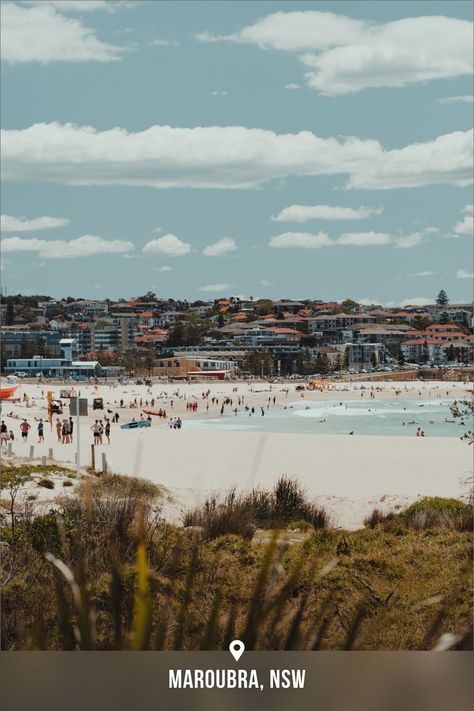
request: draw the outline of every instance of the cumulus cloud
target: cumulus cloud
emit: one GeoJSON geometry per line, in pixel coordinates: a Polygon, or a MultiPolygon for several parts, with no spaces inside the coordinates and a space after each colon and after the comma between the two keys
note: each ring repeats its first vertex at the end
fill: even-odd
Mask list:
{"type": "Polygon", "coordinates": [[[231,284],[225,283],[218,283],[216,284],[211,284],[204,286],[198,288],[197,290],[203,292],[224,292],[230,288],[231,288],[231,284]]]}
{"type": "Polygon", "coordinates": [[[173,271],[172,270],[172,268],[170,266],[166,265],[159,267],[152,267],[152,269],[158,272],[164,273],[173,271]]]}
{"type": "Polygon", "coordinates": [[[349,246],[383,246],[392,243],[393,237],[389,234],[370,231],[371,232],[355,233],[343,233],[337,240],[338,244],[349,246]]]}
{"type": "Polygon", "coordinates": [[[433,298],[423,297],[410,297],[412,298],[407,298],[398,303],[401,307],[409,306],[423,306],[433,304],[433,298]]]}
{"type": "Polygon", "coordinates": [[[421,143],[412,144],[404,148],[385,152],[383,159],[377,160],[372,163],[367,162],[361,170],[352,174],[348,182],[348,187],[352,188],[375,189],[387,189],[399,187],[418,187],[423,185],[436,184],[448,182],[462,187],[472,183],[472,176],[468,177],[467,170],[467,165],[470,161],[472,169],[472,146],[473,130],[465,132],[456,132],[440,136],[432,141],[421,143]]]}
{"type": "Polygon", "coordinates": [[[330,12],[310,11],[273,12],[232,35],[216,36],[204,31],[198,34],[197,39],[204,42],[220,42],[225,41],[254,44],[261,48],[295,53],[306,69],[305,78],[308,86],[325,95],[332,96],[358,92],[368,88],[391,87],[403,87],[431,80],[472,74],[472,22],[441,16],[411,17],[383,24],[354,19],[330,12]]]}
{"type": "Polygon", "coordinates": [[[458,279],[473,279],[474,275],[474,273],[470,273],[465,270],[465,269],[462,268],[458,270],[457,271],[456,275],[458,279]]]}
{"type": "Polygon", "coordinates": [[[424,241],[425,235],[430,232],[424,231],[420,231],[422,232],[417,232],[404,236],[396,238],[395,243],[395,247],[398,248],[407,249],[415,247],[419,245],[424,241]]]}
{"type": "Polygon", "coordinates": [[[211,92],[211,96],[226,96],[228,92],[227,91],[219,90],[214,90],[212,91],[211,92]]]}
{"type": "Polygon", "coordinates": [[[21,0],[21,4],[30,6],[49,5],[62,12],[80,13],[99,10],[106,10],[111,13],[120,8],[133,8],[136,4],[135,0],[21,0]]]}
{"type": "Polygon", "coordinates": [[[31,219],[19,218],[7,215],[1,215],[0,220],[0,232],[22,232],[56,228],[65,226],[69,224],[71,220],[64,218],[57,218],[46,216],[31,219]]]}
{"type": "Polygon", "coordinates": [[[473,215],[466,214],[462,221],[457,222],[454,228],[454,233],[457,235],[472,235],[474,231],[474,220],[473,215]]]}
{"type": "Polygon", "coordinates": [[[349,175],[347,188],[370,189],[384,189],[446,183],[463,186],[472,183],[472,131],[447,134],[431,141],[409,145],[401,149],[385,150],[378,141],[353,138],[321,138],[306,130],[295,134],[277,134],[272,131],[235,126],[225,127],[219,126],[184,128],[156,125],[138,133],[130,133],[120,127],[98,132],[94,127],[54,123],[35,124],[25,129],[2,131],[2,176],[7,180],[47,181],[72,185],[123,185],[168,188],[176,187],[246,189],[259,187],[269,181],[292,176],[349,175]]]}
{"type": "Polygon", "coordinates": [[[41,6],[48,5],[53,7],[62,12],[86,12],[98,10],[107,10],[111,11],[113,9],[113,5],[105,0],[21,0],[21,5],[36,6],[41,6]]]}
{"type": "Polygon", "coordinates": [[[174,235],[170,233],[160,238],[150,241],[144,246],[142,251],[146,253],[155,253],[175,257],[183,256],[191,252],[191,245],[184,242],[174,235]]]}
{"type": "Polygon", "coordinates": [[[151,47],[152,46],[164,46],[175,47],[179,46],[179,42],[175,40],[171,40],[159,38],[156,38],[150,42],[151,47]]]}
{"type": "Polygon", "coordinates": [[[385,246],[390,245],[396,248],[411,248],[420,245],[427,234],[437,230],[433,228],[427,228],[420,232],[400,236],[387,233],[371,231],[363,232],[347,232],[332,240],[326,233],[320,232],[316,234],[293,232],[284,233],[271,238],[267,245],[271,247],[288,248],[316,248],[333,245],[338,246],[368,247],[375,246],[385,246]]]}
{"type": "Polygon", "coordinates": [[[267,246],[274,248],[295,248],[312,249],[319,248],[333,244],[328,235],[324,232],[320,232],[316,234],[295,232],[288,232],[272,237],[267,246]]]}
{"type": "Polygon", "coordinates": [[[280,222],[292,222],[303,223],[313,219],[334,220],[358,220],[365,219],[373,215],[379,215],[383,213],[383,207],[372,208],[363,206],[358,208],[322,205],[313,205],[315,206],[293,204],[283,209],[277,216],[271,219],[280,222]]]}
{"type": "Polygon", "coordinates": [[[427,270],[408,274],[407,273],[407,278],[414,277],[428,277],[433,276],[438,274],[438,272],[435,272],[427,270]]]}
{"type": "Polygon", "coordinates": [[[119,60],[126,48],[101,41],[97,36],[95,30],[83,24],[81,20],[65,16],[58,12],[52,3],[42,3],[29,7],[16,5],[12,3],[2,3],[1,14],[2,19],[1,34],[1,54],[3,62],[16,63],[38,62],[45,64],[52,62],[87,62],[91,61],[110,62],[119,60]]]}
{"type": "Polygon", "coordinates": [[[27,239],[15,236],[2,240],[2,249],[3,253],[24,252],[36,252],[39,258],[52,259],[60,259],[86,257],[103,254],[117,254],[131,251],[135,248],[133,242],[121,240],[109,240],[93,235],[85,235],[69,241],[59,240],[27,239]]]}
{"type": "Polygon", "coordinates": [[[302,88],[300,84],[294,83],[293,82],[285,85],[285,89],[290,90],[298,90],[302,88]]]}
{"type": "Polygon", "coordinates": [[[456,96],[441,98],[436,100],[436,103],[443,105],[451,104],[456,103],[469,103],[467,104],[473,103],[474,99],[474,95],[459,95],[461,96],[456,96]]]}
{"type": "Polygon", "coordinates": [[[238,248],[234,239],[230,237],[225,237],[212,244],[205,247],[203,251],[203,255],[211,257],[222,256],[222,255],[237,251],[238,248]]]}

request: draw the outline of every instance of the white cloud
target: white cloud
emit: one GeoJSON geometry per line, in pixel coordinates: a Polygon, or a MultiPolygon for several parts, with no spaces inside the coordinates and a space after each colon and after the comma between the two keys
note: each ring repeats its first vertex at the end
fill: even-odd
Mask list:
{"type": "Polygon", "coordinates": [[[456,132],[440,136],[432,141],[421,143],[412,144],[403,148],[385,152],[382,158],[371,163],[367,161],[362,169],[352,174],[347,186],[351,188],[376,189],[388,189],[398,187],[418,187],[423,185],[447,183],[464,186],[472,183],[472,175],[468,177],[467,166],[470,161],[472,170],[472,142],[473,130],[466,132],[456,132]]]}
{"type": "Polygon", "coordinates": [[[395,245],[396,249],[397,248],[407,249],[415,247],[419,245],[423,242],[425,235],[429,232],[425,231],[417,232],[404,236],[396,238],[395,245]]]}
{"type": "Polygon", "coordinates": [[[65,12],[80,13],[99,10],[106,10],[109,12],[114,12],[120,8],[130,8],[135,7],[136,3],[134,0],[21,0],[21,4],[31,6],[41,6],[48,5],[53,7],[61,12],[65,12]]]}
{"type": "Polygon", "coordinates": [[[433,300],[425,297],[411,297],[398,302],[393,300],[391,301],[385,301],[378,299],[357,298],[357,302],[363,305],[379,305],[385,308],[395,308],[399,307],[403,308],[407,306],[424,306],[428,304],[433,304],[433,300]]]}
{"type": "Polygon", "coordinates": [[[234,239],[230,237],[225,237],[212,244],[205,247],[203,251],[203,255],[211,257],[220,256],[233,252],[237,251],[238,248],[234,239]]]}
{"type": "Polygon", "coordinates": [[[224,292],[230,288],[231,288],[231,284],[225,283],[218,283],[216,284],[211,284],[201,287],[200,287],[196,290],[203,292],[224,292]]]}
{"type": "Polygon", "coordinates": [[[288,90],[298,90],[302,88],[300,84],[295,83],[291,82],[291,83],[286,84],[284,88],[288,90]]]}
{"type": "Polygon", "coordinates": [[[474,219],[472,215],[466,215],[463,220],[458,222],[454,227],[454,233],[458,235],[472,235],[474,231],[474,219]]]}
{"type": "Polygon", "coordinates": [[[191,245],[182,241],[174,235],[170,233],[160,238],[150,241],[144,246],[142,251],[146,253],[156,253],[174,257],[183,256],[191,252],[191,245]]]}
{"type": "Polygon", "coordinates": [[[42,3],[28,8],[10,3],[2,3],[1,8],[2,23],[1,30],[1,53],[3,61],[13,63],[38,62],[45,64],[51,62],[87,62],[91,61],[110,62],[119,60],[126,48],[108,43],[99,40],[94,29],[86,26],[78,19],[64,16],[58,12],[53,5],[42,3]]]}
{"type": "Polygon", "coordinates": [[[111,10],[113,5],[105,0],[21,0],[21,5],[36,6],[43,6],[48,5],[62,12],[86,12],[100,10],[111,10]]]}
{"type": "Polygon", "coordinates": [[[386,233],[379,233],[371,231],[370,232],[358,233],[344,233],[337,239],[337,243],[346,246],[383,246],[392,243],[393,239],[391,235],[386,233]]]}
{"type": "Polygon", "coordinates": [[[457,103],[473,103],[474,99],[474,95],[459,95],[461,96],[456,96],[441,98],[436,100],[436,103],[443,105],[457,103]]]}
{"type": "Polygon", "coordinates": [[[421,297],[413,297],[407,298],[397,304],[403,307],[408,306],[422,306],[430,304],[433,304],[433,298],[421,297]]]}
{"type": "Polygon", "coordinates": [[[306,130],[295,134],[276,134],[272,131],[235,126],[219,127],[174,128],[169,126],[153,126],[139,133],[129,133],[120,127],[98,132],[94,127],[55,123],[37,124],[25,129],[2,131],[2,170],[4,180],[47,181],[72,185],[130,185],[161,188],[180,187],[238,189],[258,187],[271,180],[294,176],[349,174],[348,187],[362,189],[384,189],[446,183],[463,186],[472,182],[472,131],[447,134],[434,140],[387,151],[376,141],[355,138],[321,138],[306,130]]]}
{"type": "Polygon", "coordinates": [[[166,265],[159,267],[152,267],[152,269],[158,272],[164,273],[173,271],[171,270],[173,269],[169,266],[166,265]]]}
{"type": "Polygon", "coordinates": [[[19,232],[32,231],[62,227],[70,224],[70,220],[65,218],[57,218],[46,216],[30,219],[18,218],[7,215],[1,215],[0,220],[0,232],[19,232]]]}
{"type": "Polygon", "coordinates": [[[260,281],[260,285],[265,287],[269,287],[273,285],[273,284],[271,281],[263,279],[263,280],[260,281]]]}
{"type": "Polygon", "coordinates": [[[211,93],[212,96],[226,96],[228,92],[226,91],[216,90],[211,91],[211,93]]]}
{"type": "Polygon", "coordinates": [[[427,270],[428,271],[423,271],[412,273],[405,275],[409,278],[410,277],[427,277],[434,276],[438,274],[438,272],[429,271],[427,270]]]}
{"type": "Polygon", "coordinates": [[[334,220],[356,220],[365,219],[372,215],[379,215],[383,213],[383,207],[372,208],[363,206],[358,208],[322,205],[313,205],[315,206],[293,204],[283,209],[277,216],[271,219],[280,222],[293,222],[302,223],[313,219],[334,220]]]}
{"type": "Polygon", "coordinates": [[[312,249],[319,248],[333,244],[327,234],[323,232],[320,232],[316,234],[295,232],[288,232],[272,237],[267,246],[274,248],[297,248],[312,249]]]}
{"type": "Polygon", "coordinates": [[[456,275],[458,279],[473,279],[474,275],[474,273],[470,273],[465,270],[465,269],[462,268],[457,271],[456,275]]]}
{"type": "Polygon", "coordinates": [[[357,20],[329,12],[309,11],[274,12],[233,34],[222,36],[214,36],[207,32],[198,33],[197,39],[204,42],[228,41],[254,44],[261,48],[296,53],[307,69],[305,76],[308,86],[323,94],[333,96],[356,92],[373,87],[402,87],[431,80],[472,74],[472,22],[441,16],[411,17],[384,24],[357,20]]]}
{"type": "Polygon", "coordinates": [[[93,235],[85,235],[69,241],[59,240],[29,239],[13,237],[2,239],[2,249],[3,253],[24,252],[34,252],[38,253],[39,258],[52,259],[87,257],[102,254],[117,254],[131,251],[135,248],[133,242],[120,240],[109,240],[93,235]]]}
{"type": "Polygon", "coordinates": [[[179,42],[175,40],[171,40],[159,38],[157,38],[150,42],[151,47],[152,46],[164,46],[175,47],[179,46],[179,42]]]}
{"type": "Polygon", "coordinates": [[[473,212],[474,206],[471,204],[469,204],[465,206],[462,211],[469,214],[473,214],[473,212]]]}
{"type": "Polygon", "coordinates": [[[152,232],[155,233],[159,233],[163,231],[163,228],[160,226],[156,226],[158,227],[153,228],[152,232]]]}

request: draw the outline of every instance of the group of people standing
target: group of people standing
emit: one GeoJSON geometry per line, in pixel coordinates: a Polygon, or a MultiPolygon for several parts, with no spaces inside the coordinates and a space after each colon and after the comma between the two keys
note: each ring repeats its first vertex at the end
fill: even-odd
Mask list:
{"type": "MultiPolygon", "coordinates": [[[[64,444],[71,444],[73,440],[73,436],[74,424],[71,416],[69,419],[64,419],[61,422],[60,418],[57,418],[56,422],[56,426],[57,442],[64,444]]],[[[38,441],[44,441],[44,436],[43,438],[38,441]]],[[[38,435],[39,433],[39,425],[38,427],[38,435]]]]}
{"type": "Polygon", "coordinates": [[[100,420],[95,420],[95,422],[90,428],[93,433],[94,445],[102,445],[104,434],[108,443],[110,446],[110,432],[111,428],[110,419],[105,418],[105,423],[100,420]]]}

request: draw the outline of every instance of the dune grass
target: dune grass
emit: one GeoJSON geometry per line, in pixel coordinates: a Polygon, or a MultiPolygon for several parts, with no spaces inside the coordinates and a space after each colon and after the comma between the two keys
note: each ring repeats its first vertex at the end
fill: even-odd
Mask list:
{"type": "Polygon", "coordinates": [[[331,516],[324,508],[309,500],[299,485],[295,480],[282,476],[277,482],[272,492],[257,488],[245,494],[238,494],[233,490],[221,499],[214,495],[208,498],[201,507],[184,513],[182,519],[184,526],[198,526],[202,528],[203,538],[210,540],[226,534],[238,534],[250,540],[257,528],[273,529],[299,525],[308,526],[318,529],[330,528],[331,524],[331,516]]]}
{"type": "Polygon", "coordinates": [[[439,497],[424,497],[398,513],[391,512],[385,513],[376,507],[363,523],[369,528],[383,527],[388,530],[395,529],[399,526],[416,530],[423,530],[438,528],[456,531],[473,531],[473,507],[471,503],[467,503],[454,499],[447,499],[439,497]]]}
{"type": "MultiPolygon", "coordinates": [[[[271,531],[273,520],[283,524],[285,517],[260,519],[267,525],[267,543],[260,543],[244,533],[191,538],[185,529],[167,524],[160,519],[158,492],[136,483],[119,482],[104,476],[77,496],[58,497],[55,510],[33,517],[29,508],[17,511],[13,538],[8,517],[2,519],[2,649],[76,650],[225,649],[232,638],[242,638],[248,649],[355,650],[434,649],[442,635],[451,634],[449,646],[456,649],[472,649],[472,533],[448,527],[419,528],[403,523],[412,521],[412,513],[402,512],[396,526],[385,528],[381,525],[354,532],[312,527],[289,538],[284,531],[271,531]]],[[[455,512],[458,508],[451,502],[444,505],[455,512]]],[[[267,496],[275,504],[275,491],[267,496]]]]}

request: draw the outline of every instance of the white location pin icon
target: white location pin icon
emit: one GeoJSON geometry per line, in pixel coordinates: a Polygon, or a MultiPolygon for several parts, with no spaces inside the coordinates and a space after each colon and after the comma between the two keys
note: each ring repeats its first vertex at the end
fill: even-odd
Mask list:
{"type": "Polygon", "coordinates": [[[229,646],[229,650],[236,661],[238,661],[242,655],[245,650],[245,646],[243,642],[239,640],[233,640],[229,646]]]}

